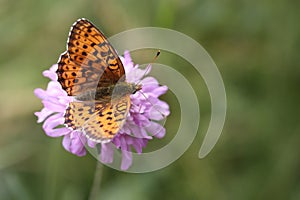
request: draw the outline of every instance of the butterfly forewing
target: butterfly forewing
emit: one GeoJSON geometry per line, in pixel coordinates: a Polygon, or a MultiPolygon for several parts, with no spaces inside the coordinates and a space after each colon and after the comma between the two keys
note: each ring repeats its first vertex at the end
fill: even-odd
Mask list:
{"type": "Polygon", "coordinates": [[[85,19],[80,19],[75,23],[71,29],[67,45],[67,51],[63,54],[61,56],[58,62],[58,69],[57,71],[58,79],[64,90],[66,90],[69,96],[75,96],[87,90],[94,90],[98,87],[106,87],[112,84],[115,84],[119,81],[125,80],[125,73],[124,68],[117,54],[105,37],[92,23],[85,19]]]}

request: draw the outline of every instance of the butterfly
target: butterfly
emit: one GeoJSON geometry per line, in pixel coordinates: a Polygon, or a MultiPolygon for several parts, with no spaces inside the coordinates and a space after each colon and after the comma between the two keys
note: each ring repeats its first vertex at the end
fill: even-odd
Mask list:
{"type": "Polygon", "coordinates": [[[64,116],[65,120],[65,125],[73,130],[78,130],[82,131],[84,135],[92,141],[99,143],[103,143],[110,142],[117,134],[124,124],[130,108],[130,95],[142,89],[141,84],[130,83],[126,83],[125,70],[121,61],[114,49],[102,32],[98,29],[89,21],[83,18],[76,21],[71,28],[67,43],[67,49],[60,57],[58,61],[58,68],[56,72],[58,77],[58,81],[67,94],[74,97],[74,101],[69,103],[64,116]]]}

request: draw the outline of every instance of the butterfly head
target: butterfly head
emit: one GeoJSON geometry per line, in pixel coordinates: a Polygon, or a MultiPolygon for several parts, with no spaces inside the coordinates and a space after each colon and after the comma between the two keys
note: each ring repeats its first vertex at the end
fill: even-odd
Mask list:
{"type": "Polygon", "coordinates": [[[132,84],[133,88],[132,89],[132,94],[134,94],[138,91],[142,89],[142,85],[140,84],[132,84]]]}
{"type": "Polygon", "coordinates": [[[141,84],[129,83],[127,89],[129,90],[127,92],[130,94],[134,94],[138,91],[142,89],[142,85],[141,84]]]}
{"type": "Polygon", "coordinates": [[[120,96],[124,96],[132,94],[134,94],[138,91],[142,89],[142,85],[133,83],[122,82],[117,84],[111,89],[113,89],[112,93],[115,95],[120,96]]]}

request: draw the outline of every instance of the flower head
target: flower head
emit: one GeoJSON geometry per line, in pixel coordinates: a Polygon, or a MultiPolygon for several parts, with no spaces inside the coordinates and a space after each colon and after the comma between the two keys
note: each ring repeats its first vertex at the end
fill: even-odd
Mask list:
{"type": "MultiPolygon", "coordinates": [[[[131,147],[133,147],[137,153],[142,153],[142,150],[153,137],[160,138],[164,137],[165,133],[165,128],[155,121],[162,120],[165,116],[169,115],[169,108],[168,104],[158,99],[158,97],[163,94],[169,89],[165,86],[160,86],[157,80],[152,77],[143,77],[149,73],[150,69],[140,69],[138,65],[134,65],[131,59],[129,52],[125,50],[124,57],[120,57],[125,69],[127,82],[141,84],[142,86],[141,92],[131,95],[131,104],[129,113],[123,126],[111,142],[107,143],[101,144],[101,161],[105,163],[113,163],[113,145],[122,150],[122,158],[121,169],[124,170],[128,169],[132,163],[132,158],[131,147]]],[[[86,155],[86,150],[85,145],[94,148],[96,144],[84,136],[80,130],[71,130],[70,128],[62,126],[65,120],[64,115],[68,103],[72,101],[72,97],[67,96],[67,94],[62,88],[57,79],[56,70],[58,64],[54,64],[50,69],[43,72],[43,76],[50,78],[46,91],[38,88],[34,91],[35,95],[42,100],[44,107],[40,112],[35,112],[39,123],[43,122],[43,128],[46,134],[51,137],[58,137],[63,136],[63,147],[68,151],[78,156],[82,156],[86,155]]]]}

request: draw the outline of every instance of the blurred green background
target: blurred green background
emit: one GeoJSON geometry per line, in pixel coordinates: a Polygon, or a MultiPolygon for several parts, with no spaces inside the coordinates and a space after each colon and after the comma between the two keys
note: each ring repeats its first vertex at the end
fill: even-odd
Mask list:
{"type": "MultiPolygon", "coordinates": [[[[172,66],[182,72],[192,84],[200,83],[201,87],[198,96],[201,108],[201,117],[200,128],[197,138],[181,158],[166,168],[148,174],[128,174],[104,167],[103,178],[100,191],[101,199],[146,199],[220,199],[224,200],[259,199],[300,199],[300,127],[299,122],[300,48],[299,1],[243,1],[229,0],[225,1],[169,0],[139,1],[135,0],[113,1],[98,0],[74,1],[44,0],[38,1],[30,0],[18,1],[0,0],[0,86],[1,90],[0,119],[1,130],[0,151],[0,199],[62,199],[66,200],[87,199],[91,189],[96,162],[93,156],[77,157],[64,150],[61,144],[61,138],[50,138],[45,135],[32,112],[42,109],[42,104],[33,94],[34,87],[46,88],[48,79],[43,77],[41,73],[55,63],[64,50],[68,32],[73,22],[82,17],[88,18],[104,32],[108,37],[125,30],[138,27],[155,26],[177,30],[195,39],[205,48],[215,61],[222,75],[226,89],[228,101],[227,119],[221,138],[211,153],[203,160],[198,159],[198,152],[210,118],[210,102],[208,93],[201,76],[195,75],[193,70],[186,62],[164,52],[157,61],[172,66]]],[[[172,114],[166,124],[168,136],[161,143],[171,140],[177,128],[178,114],[176,114],[176,102],[171,94],[167,94],[163,97],[171,106],[172,114]]],[[[132,54],[136,63],[150,61],[155,51],[132,54]]],[[[152,144],[161,145],[158,140],[152,144]]]]}

